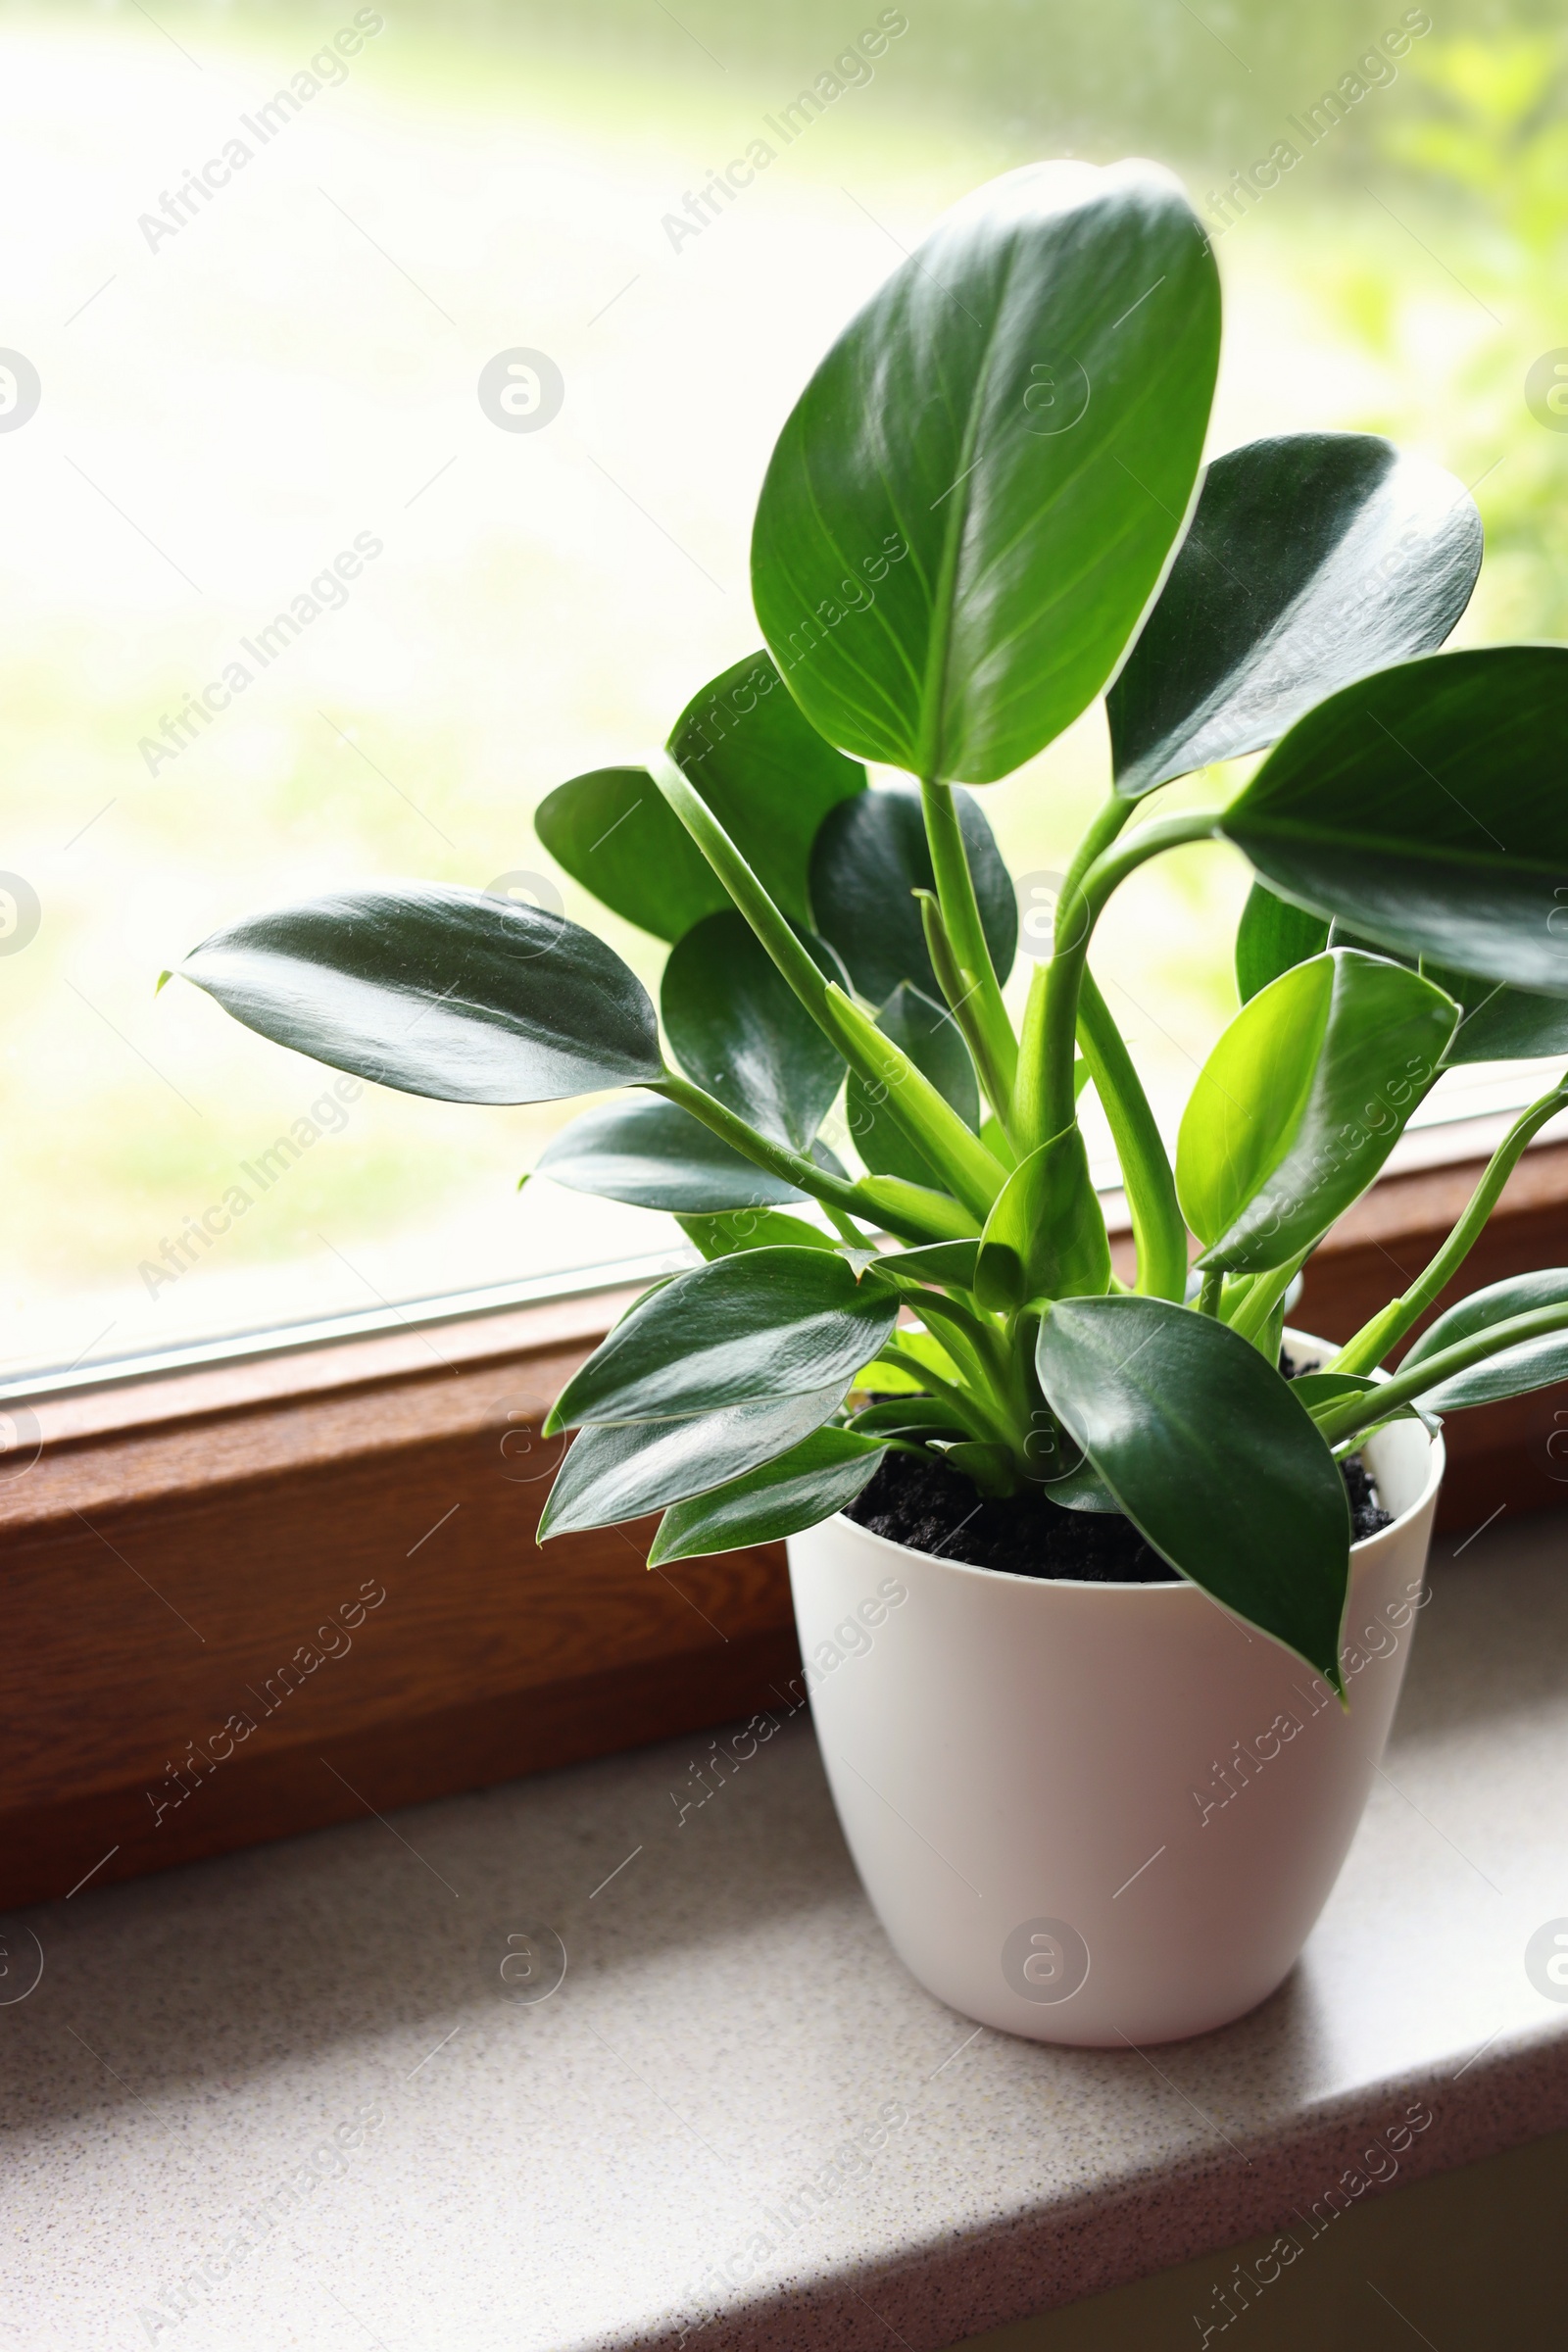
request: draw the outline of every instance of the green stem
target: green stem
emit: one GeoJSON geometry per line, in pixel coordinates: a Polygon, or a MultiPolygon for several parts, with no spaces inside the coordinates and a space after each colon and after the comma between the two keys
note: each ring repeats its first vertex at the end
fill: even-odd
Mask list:
{"type": "Polygon", "coordinates": [[[1521,1114],[1495,1151],[1467,1206],[1433,1259],[1413,1284],[1358,1331],[1325,1369],[1360,1373],[1373,1368],[1436,1299],[1459,1267],[1483,1230],[1518,1159],[1537,1132],[1558,1111],[1568,1106],[1568,1076],[1521,1114]]]}
{"type": "MultiPolygon", "coordinates": [[[[985,1040],[986,1061],[1008,1074],[1005,1101],[1009,1102],[1017,1047],[986,939],[954,792],[946,782],[922,777],[920,787],[927,839],[943,924],[961,975],[960,991],[973,1005],[975,1025],[985,1040]]],[[[1005,1118],[1002,1103],[993,1102],[999,1115],[1005,1118]]]]}
{"type": "Polygon", "coordinates": [[[1137,1291],[1179,1302],[1184,1298],[1189,1258],[1188,1230],[1178,1202],[1172,1169],[1153,1115],[1121,1033],[1087,965],[1079,978],[1078,1040],[1112,1134],[1132,1218],[1138,1258],[1137,1291]]]}
{"type": "Polygon", "coordinates": [[[975,990],[965,982],[944,924],[938,902],[931,893],[919,889],[912,894],[919,906],[927,950],[941,993],[967,1045],[987,1099],[1006,1133],[1010,1119],[1018,1048],[1009,1023],[1001,1059],[993,1054],[993,1041],[978,1013],[975,990]]]}
{"type": "Polygon", "coordinates": [[[1203,1274],[1198,1302],[1198,1312],[1218,1319],[1224,1280],[1223,1270],[1216,1269],[1203,1274]]]}
{"type": "Polygon", "coordinates": [[[1009,1434],[1002,1423],[994,1418],[981,1398],[945,1381],[916,1355],[903,1347],[895,1335],[883,1344],[876,1360],[893,1362],[920,1380],[923,1389],[955,1414],[960,1425],[984,1442],[1010,1444],[1009,1434]]]}
{"type": "Polygon", "coordinates": [[[1073,1064],[1080,989],[1094,927],[1114,890],[1145,862],[1168,850],[1213,836],[1221,812],[1201,810],[1144,824],[1122,848],[1102,850],[1078,877],[1077,860],[1057,902],[1054,949],[1050,963],[1037,969],[1026,1012],[1016,1094],[1016,1140],[1021,1152],[1032,1151],[1074,1122],[1073,1064]]]}
{"type": "Polygon", "coordinates": [[[1313,1416],[1323,1437],[1336,1446],[1358,1430],[1386,1417],[1394,1408],[1429,1393],[1446,1380],[1501,1351],[1568,1327],[1568,1303],[1559,1303],[1503,1321],[1422,1359],[1416,1366],[1399,1371],[1371,1389],[1325,1407],[1313,1416]]]}
{"type": "Polygon", "coordinates": [[[1287,1291],[1304,1263],[1313,1244],[1278,1267],[1260,1273],[1254,1277],[1245,1297],[1230,1317],[1232,1327],[1243,1337],[1250,1341],[1275,1361],[1278,1354],[1277,1344],[1271,1351],[1268,1346],[1269,1329],[1281,1308],[1287,1291]]]}
{"type": "Polygon", "coordinates": [[[889,1116],[960,1200],[983,1219],[1006,1175],[921,1071],[833,984],[826,981],[795,931],[710,809],[667,753],[656,750],[647,756],[647,765],[662,794],[706,858],[786,981],[849,1063],[868,1083],[886,1090],[889,1116]]]}
{"type": "Polygon", "coordinates": [[[928,1242],[971,1238],[978,1229],[976,1220],[944,1195],[895,1179],[870,1178],[852,1183],[760,1133],[715,1098],[668,1068],[662,1080],[649,1083],[647,1090],[679,1104],[747,1159],[834,1209],[858,1215],[911,1242],[928,1242]]]}

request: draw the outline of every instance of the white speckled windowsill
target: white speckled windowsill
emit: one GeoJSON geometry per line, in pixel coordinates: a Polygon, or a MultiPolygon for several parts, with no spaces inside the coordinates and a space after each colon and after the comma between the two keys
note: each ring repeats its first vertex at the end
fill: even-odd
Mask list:
{"type": "Polygon", "coordinates": [[[687,1767],[710,1752],[706,1737],[327,1833],[59,1904],[8,1924],[17,1972],[35,1930],[46,1958],[36,1991],[0,2009],[8,2234],[0,2266],[0,2343],[52,2352],[160,2344],[188,2352],[542,2352],[680,2338],[704,2347],[938,2347],[1283,2224],[1419,2102],[1433,2119],[1398,2159],[1400,2180],[1458,2165],[1568,2125],[1568,2009],[1536,1990],[1523,1966],[1530,1935],[1568,1909],[1568,1517],[1497,1528],[1438,1565],[1392,1747],[1344,1877],[1294,1977],[1262,2010],[1226,2032],[1149,2054],[1055,2050],[975,2029],[922,1991],[891,1957],[840,1841],[808,1723],[789,1721],[699,1807],[687,1767]],[[493,1938],[529,1922],[555,1928],[569,1954],[564,1982],[538,2005],[492,1991],[493,1938]]]}

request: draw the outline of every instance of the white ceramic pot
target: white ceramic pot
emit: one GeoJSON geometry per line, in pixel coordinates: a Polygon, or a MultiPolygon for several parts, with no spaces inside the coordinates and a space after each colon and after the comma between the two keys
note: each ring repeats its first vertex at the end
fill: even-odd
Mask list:
{"type": "MultiPolygon", "coordinates": [[[[839,1515],[788,1543],[795,1606],[813,1716],[840,1821],[863,1885],[900,1958],[934,1994],[976,2021],[1047,2042],[1121,2046],[1194,2035],[1238,2018],[1273,1992],[1293,1966],[1341,1870],[1382,1754],[1406,1666],[1444,1462],[1442,1443],[1407,1421],[1373,1438],[1364,1454],[1394,1524],[1353,1547],[1345,1653],[1348,1714],[1300,1661],[1186,1584],[1105,1585],[1036,1579],[956,1563],[885,1541],[839,1515]]],[[[1294,1351],[1315,1360],[1324,1346],[1291,1335],[1294,1351]]]]}

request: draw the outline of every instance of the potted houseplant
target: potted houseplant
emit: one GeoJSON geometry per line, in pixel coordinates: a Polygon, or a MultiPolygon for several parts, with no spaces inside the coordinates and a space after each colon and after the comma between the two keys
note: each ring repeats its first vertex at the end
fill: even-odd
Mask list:
{"type": "Polygon", "coordinates": [[[1150,164],[1051,163],[1010,173],[960,203],[848,326],[789,415],[761,488],[752,555],[765,647],[702,689],[660,751],[562,785],[536,821],[562,867],[669,948],[660,1010],[615,953],[564,917],[451,886],[370,886],[244,921],[205,941],[180,969],[253,1029],[363,1077],[441,1099],[494,1104],[615,1093],[554,1140],[540,1167],[583,1191],[677,1212],[702,1261],[645,1295],[565,1387],[552,1426],[579,1432],[553,1486],[540,1536],[662,1512],[654,1562],[788,1537],[808,1676],[837,1802],[863,1877],[902,1954],[932,1988],[979,2019],[1045,2038],[1111,2043],[1200,2032],[1253,2005],[1291,1967],[1354,1832],[1403,1672],[1443,1460],[1436,1416],[1568,1374],[1568,1269],[1476,1293],[1386,1365],[1463,1261],[1522,1149],[1568,1095],[1555,1087],[1518,1120],[1434,1263],[1344,1348],[1281,1333],[1292,1286],[1315,1245],[1371,1181],[1440,1071],[1461,1060],[1568,1052],[1568,649],[1533,645],[1441,654],[1480,565],[1480,517],[1459,483],[1367,435],[1287,434],[1200,464],[1219,347],[1219,291],[1210,245],[1173,177],[1150,164]],[[1171,1160],[1087,958],[1100,914],[1125,877],[1174,845],[1232,842],[1257,874],[1236,942],[1241,1007],[1197,1079],[1171,1160]],[[977,792],[1026,761],[1105,690],[1113,784],[1059,887],[1053,941],[1015,1027],[1004,1001],[1017,910],[977,792]],[[1136,1262],[1117,1280],[1076,1110],[1088,1083],[1109,1121],[1131,1212],[1136,1262]],[[1238,795],[1165,816],[1143,806],[1167,782],[1272,746],[1238,795]],[[906,779],[870,786],[867,759],[906,779]]]}

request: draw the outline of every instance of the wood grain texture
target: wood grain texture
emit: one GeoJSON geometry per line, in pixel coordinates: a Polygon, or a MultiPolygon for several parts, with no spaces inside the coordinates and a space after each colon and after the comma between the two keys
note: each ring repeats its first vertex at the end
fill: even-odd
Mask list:
{"type": "MultiPolygon", "coordinates": [[[[43,1451],[30,1469],[0,1487],[0,1715],[9,1733],[0,1801],[0,1907],[65,1897],[88,1872],[92,1886],[711,1725],[779,1702],[799,1664],[780,1546],[647,1570],[648,1525],[534,1544],[537,1514],[561,1447],[537,1435],[548,1401],[630,1297],[604,1294],[69,1396],[36,1407],[43,1451]]],[[[1480,1161],[1388,1178],[1348,1215],[1313,1259],[1297,1321],[1342,1339],[1418,1272],[1470,1194],[1480,1161]]],[[[1540,1510],[1568,1500],[1568,1393],[1560,1389],[1451,1419],[1442,1526],[1463,1536],[1498,1509],[1540,1510]]],[[[1529,1152],[1458,1286],[1464,1291],[1534,1266],[1568,1262],[1568,1145],[1529,1152]]]]}

